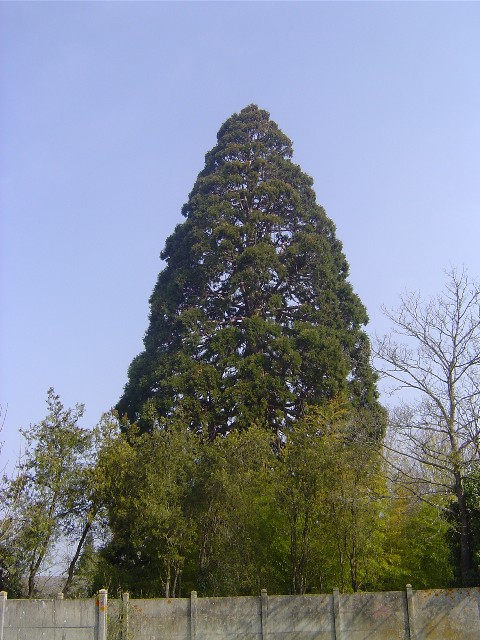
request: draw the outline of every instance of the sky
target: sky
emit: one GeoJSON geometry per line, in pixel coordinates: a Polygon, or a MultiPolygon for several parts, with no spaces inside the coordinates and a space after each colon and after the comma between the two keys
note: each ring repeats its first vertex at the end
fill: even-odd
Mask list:
{"type": "Polygon", "coordinates": [[[252,102],[267,110],[294,145],[294,161],[313,178],[317,199],[334,222],[350,267],[350,281],[370,313],[369,334],[383,334],[391,329],[380,307],[396,307],[401,292],[417,290],[426,297],[442,291],[446,268],[466,266],[472,279],[480,276],[480,3],[298,2],[0,2],[0,401],[3,419],[1,467],[13,463],[22,445],[19,430],[45,417],[47,389],[54,387],[65,406],[86,405],[82,426],[91,426],[120,399],[131,359],[141,351],[149,313],[148,300],[162,265],[159,255],[168,236],[182,220],[181,211],[223,121],[252,102]]]}

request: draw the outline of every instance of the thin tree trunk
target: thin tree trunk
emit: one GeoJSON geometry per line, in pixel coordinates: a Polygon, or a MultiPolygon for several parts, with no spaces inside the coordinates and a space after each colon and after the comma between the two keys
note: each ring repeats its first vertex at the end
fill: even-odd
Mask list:
{"type": "Polygon", "coordinates": [[[455,489],[458,505],[458,514],[460,557],[461,586],[465,587],[472,586],[471,582],[472,578],[472,561],[469,540],[469,528],[467,508],[466,505],[462,479],[458,471],[455,475],[455,489]]]}
{"type": "Polygon", "coordinates": [[[178,573],[178,584],[177,597],[180,598],[182,597],[182,569],[180,569],[178,573]]]}
{"type": "Polygon", "coordinates": [[[167,576],[165,586],[165,598],[169,598],[170,596],[170,587],[171,571],[171,567],[170,563],[168,563],[167,576]]]}
{"type": "Polygon", "coordinates": [[[70,590],[74,575],[75,569],[83,547],[86,539],[92,527],[93,522],[93,518],[89,518],[86,523],[83,530],[74,555],[69,565],[67,576],[67,580],[64,586],[63,591],[64,595],[68,595],[70,590]]]}
{"type": "Polygon", "coordinates": [[[41,551],[40,551],[36,560],[30,570],[28,580],[28,597],[29,599],[33,597],[35,586],[35,579],[39,568],[42,562],[45,555],[45,548],[41,551]]]}
{"type": "Polygon", "coordinates": [[[291,570],[292,568],[291,583],[292,595],[297,595],[297,561],[297,534],[296,530],[297,522],[297,518],[295,514],[291,525],[290,542],[291,570]]]}

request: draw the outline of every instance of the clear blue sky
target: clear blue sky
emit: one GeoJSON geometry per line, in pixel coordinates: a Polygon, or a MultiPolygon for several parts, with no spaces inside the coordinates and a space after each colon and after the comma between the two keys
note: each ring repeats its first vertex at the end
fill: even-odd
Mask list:
{"type": "Polygon", "coordinates": [[[142,338],[148,322],[148,299],[162,265],[158,257],[167,236],[182,219],[180,212],[222,122],[251,102],[267,110],[294,144],[294,160],[313,177],[318,200],[335,223],[351,268],[351,281],[370,313],[370,333],[389,330],[379,306],[394,306],[403,290],[419,289],[426,296],[442,289],[444,268],[466,265],[473,277],[480,277],[480,3],[277,3],[273,2],[89,3],[0,3],[0,198],[1,216],[0,273],[1,301],[0,402],[8,411],[1,439],[6,440],[2,460],[13,459],[21,441],[16,430],[44,417],[46,390],[52,385],[68,407],[83,401],[87,408],[84,424],[93,425],[120,397],[131,359],[142,349],[142,338]]]}

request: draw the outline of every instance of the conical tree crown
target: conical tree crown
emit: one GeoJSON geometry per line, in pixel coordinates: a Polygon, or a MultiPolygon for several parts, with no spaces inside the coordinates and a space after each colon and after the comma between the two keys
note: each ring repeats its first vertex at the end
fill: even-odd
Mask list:
{"type": "Polygon", "coordinates": [[[150,324],[144,340],[145,350],[130,364],[129,379],[117,409],[148,427],[152,420],[180,422],[212,439],[233,429],[242,430],[257,422],[279,434],[286,431],[310,404],[319,404],[343,392],[355,404],[373,409],[377,408],[375,381],[369,362],[369,341],[362,328],[367,321],[366,310],[347,281],[348,266],[331,220],[316,202],[312,179],[291,161],[292,144],[265,111],[252,104],[228,119],[219,130],[217,144],[206,156],[205,167],[199,175],[183,211],[185,222],[177,226],[161,255],[166,263],[151,296],[150,324]]]}

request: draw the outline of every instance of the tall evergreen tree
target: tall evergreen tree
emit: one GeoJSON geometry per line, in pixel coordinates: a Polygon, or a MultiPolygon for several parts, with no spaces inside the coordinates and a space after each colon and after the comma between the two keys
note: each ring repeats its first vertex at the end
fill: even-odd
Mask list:
{"type": "Polygon", "coordinates": [[[117,409],[148,430],[154,418],[162,421],[179,421],[210,439],[233,430],[244,430],[254,423],[266,426],[281,438],[306,408],[347,392],[352,404],[378,410],[375,378],[369,363],[369,341],[363,327],[367,321],[367,312],[348,281],[348,266],[332,222],[316,201],[312,179],[291,161],[292,144],[265,111],[252,104],[228,119],[219,130],[216,146],[206,154],[205,164],[182,211],[185,219],[170,236],[160,257],[167,263],[159,277],[151,297],[150,323],[144,340],[145,350],[130,363],[129,379],[117,409]]]}

